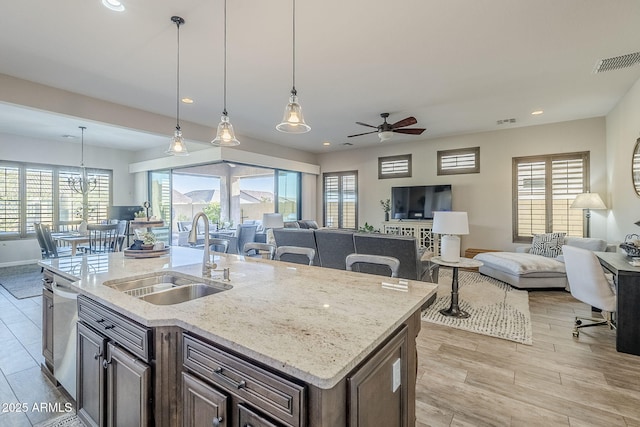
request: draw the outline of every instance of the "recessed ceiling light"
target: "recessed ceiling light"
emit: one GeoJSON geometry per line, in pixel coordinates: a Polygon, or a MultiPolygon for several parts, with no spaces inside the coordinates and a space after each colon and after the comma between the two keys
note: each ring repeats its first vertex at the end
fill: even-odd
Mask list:
{"type": "Polygon", "coordinates": [[[321,144],[324,146],[330,146],[331,144],[331,142],[327,141],[325,141],[321,144]]]}
{"type": "Polygon", "coordinates": [[[124,6],[120,1],[116,0],[102,0],[102,4],[109,9],[115,11],[121,12],[125,10],[124,6]]]}
{"type": "Polygon", "coordinates": [[[530,114],[533,115],[539,115],[543,114],[544,111],[542,110],[538,110],[534,111],[530,114]]]}
{"type": "Polygon", "coordinates": [[[193,104],[194,102],[194,100],[190,98],[184,97],[186,98],[182,98],[181,101],[186,104],[193,104]]]}

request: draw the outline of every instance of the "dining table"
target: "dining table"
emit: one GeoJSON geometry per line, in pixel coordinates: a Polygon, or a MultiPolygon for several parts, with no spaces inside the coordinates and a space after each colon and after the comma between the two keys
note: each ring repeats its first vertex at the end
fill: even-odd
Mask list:
{"type": "Polygon", "coordinates": [[[60,242],[68,244],[71,246],[71,257],[76,255],[78,245],[83,244],[89,244],[89,235],[84,233],[78,232],[65,232],[63,233],[52,233],[52,237],[56,242],[60,242]]]}

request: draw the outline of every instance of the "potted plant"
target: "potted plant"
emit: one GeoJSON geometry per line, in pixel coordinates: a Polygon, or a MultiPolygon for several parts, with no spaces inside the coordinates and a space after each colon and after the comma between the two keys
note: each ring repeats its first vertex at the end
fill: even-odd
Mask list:
{"type": "Polygon", "coordinates": [[[386,199],[385,201],[384,199],[379,201],[383,210],[385,214],[385,221],[389,221],[390,203],[390,199],[386,199]]]}
{"type": "Polygon", "coordinates": [[[156,237],[154,233],[150,232],[146,232],[141,235],[143,241],[142,245],[142,249],[145,250],[149,250],[153,249],[154,245],[156,242],[156,237]]]}

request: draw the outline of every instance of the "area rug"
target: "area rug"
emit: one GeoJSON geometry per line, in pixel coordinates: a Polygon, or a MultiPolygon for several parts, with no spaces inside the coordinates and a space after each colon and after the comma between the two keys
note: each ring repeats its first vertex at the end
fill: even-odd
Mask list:
{"type": "Polygon", "coordinates": [[[471,315],[465,319],[444,316],[438,310],[449,308],[451,301],[452,269],[440,268],[436,301],[422,312],[422,319],[425,321],[517,342],[523,344],[532,345],[532,330],[527,291],[517,290],[502,282],[475,272],[460,270],[458,279],[459,285],[459,307],[471,315]]]}
{"type": "Polygon", "coordinates": [[[46,421],[35,425],[34,427],[85,427],[84,423],[79,419],[75,413],[69,413],[46,421]]]}
{"type": "Polygon", "coordinates": [[[0,284],[17,299],[28,298],[38,296],[42,294],[42,278],[41,267],[36,264],[29,264],[27,265],[20,265],[0,268],[0,284]]]}

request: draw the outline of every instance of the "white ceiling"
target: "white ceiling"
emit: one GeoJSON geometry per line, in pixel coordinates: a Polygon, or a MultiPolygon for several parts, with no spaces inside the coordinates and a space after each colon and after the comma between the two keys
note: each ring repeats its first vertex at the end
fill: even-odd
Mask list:
{"type": "MultiPolygon", "coordinates": [[[[376,125],[382,122],[378,114],[389,111],[391,123],[411,115],[427,130],[421,137],[396,135],[389,143],[513,127],[548,123],[606,115],[640,76],[640,65],[599,74],[592,73],[598,60],[640,51],[637,29],[640,18],[639,0],[397,0],[393,2],[378,0],[297,0],[297,59],[296,88],[311,132],[300,136],[276,132],[292,84],[291,0],[228,0],[228,89],[227,110],[240,140],[244,136],[315,152],[342,148],[346,141],[358,147],[381,144],[375,134],[349,139],[345,136],[370,130],[353,122],[358,121],[376,125]],[[497,126],[496,120],[515,118],[517,123],[497,126]],[[531,116],[532,110],[544,109],[544,115],[531,116]],[[322,141],[331,141],[331,147],[322,147],[322,141]]],[[[181,95],[195,99],[194,105],[181,105],[181,120],[216,128],[222,109],[223,0],[121,0],[127,9],[122,14],[105,9],[100,0],[68,0],[62,1],[22,0],[3,3],[0,36],[0,73],[111,102],[175,118],[176,66],[176,28],[169,18],[176,14],[187,20],[180,30],[181,58],[181,95]]],[[[79,119],[0,103],[0,132],[51,139],[67,134],[78,134],[79,119]]],[[[158,144],[165,145],[174,129],[166,128],[166,133],[137,135],[132,147],[131,130],[90,122],[92,138],[85,143],[137,150],[158,144]]]]}

